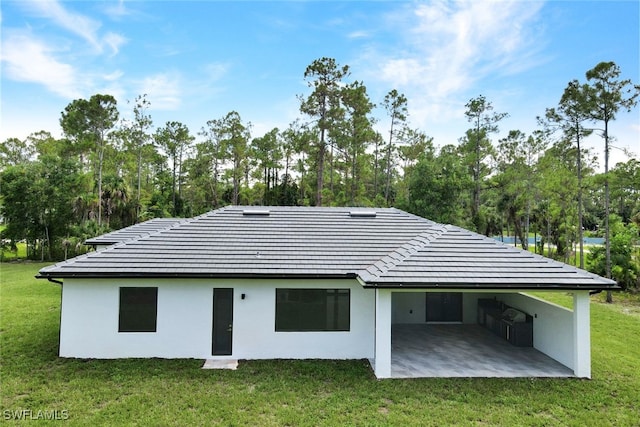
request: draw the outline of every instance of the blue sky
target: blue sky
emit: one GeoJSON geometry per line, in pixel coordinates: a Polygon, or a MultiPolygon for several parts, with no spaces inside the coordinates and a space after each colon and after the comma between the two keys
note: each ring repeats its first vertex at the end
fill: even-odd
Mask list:
{"type": "MultiPolygon", "coordinates": [[[[3,0],[0,6],[2,15],[0,141],[45,129],[60,137],[59,114],[74,98],[88,98],[97,92],[115,95],[122,115],[129,116],[131,108],[126,102],[145,92],[151,103],[150,113],[157,127],[172,119],[185,123],[195,136],[207,120],[220,118],[233,109],[253,125],[252,136],[260,136],[275,126],[283,129],[300,115],[298,96],[310,93],[302,74],[312,60],[325,56],[351,68],[350,80],[363,80],[374,103],[380,103],[387,92],[395,88],[408,97],[410,125],[434,137],[435,145],[455,144],[469,126],[464,115],[465,103],[482,93],[494,106],[495,111],[510,113],[510,117],[502,121],[494,142],[513,128],[529,133],[536,128],[536,116],[544,114],[545,108],[555,106],[570,79],[584,80],[584,73],[601,61],[615,61],[624,75],[640,85],[640,5],[639,1],[478,1],[456,2],[363,1],[91,1],[3,0]]],[[[611,130],[617,145],[640,153],[640,107],[629,113],[620,113],[611,130]]],[[[602,158],[601,139],[593,136],[588,142],[602,158]]],[[[613,162],[626,160],[621,150],[612,150],[613,162]]],[[[385,130],[384,112],[379,108],[379,130],[385,130]]]]}

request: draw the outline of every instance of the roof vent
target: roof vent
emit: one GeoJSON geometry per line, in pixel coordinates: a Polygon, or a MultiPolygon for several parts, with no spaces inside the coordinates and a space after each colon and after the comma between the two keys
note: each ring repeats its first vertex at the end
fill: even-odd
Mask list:
{"type": "Polygon", "coordinates": [[[269,216],[271,211],[267,210],[250,209],[248,210],[243,210],[243,215],[246,216],[269,216]]]}
{"type": "Polygon", "coordinates": [[[361,210],[359,211],[350,211],[350,217],[363,218],[374,218],[378,215],[376,211],[369,211],[361,210]]]}

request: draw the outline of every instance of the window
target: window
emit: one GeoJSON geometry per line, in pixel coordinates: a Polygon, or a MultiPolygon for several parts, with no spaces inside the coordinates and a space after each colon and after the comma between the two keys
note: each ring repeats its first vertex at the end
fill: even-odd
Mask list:
{"type": "Polygon", "coordinates": [[[156,332],[157,314],[157,287],[120,287],[119,315],[119,332],[156,332]]]}
{"type": "Polygon", "coordinates": [[[276,289],[276,309],[275,330],[280,332],[293,331],[350,331],[350,289],[276,289]]]}

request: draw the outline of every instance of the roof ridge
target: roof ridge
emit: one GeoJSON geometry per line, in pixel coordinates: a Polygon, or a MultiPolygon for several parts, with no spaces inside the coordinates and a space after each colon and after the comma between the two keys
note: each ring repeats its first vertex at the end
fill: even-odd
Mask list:
{"type": "Polygon", "coordinates": [[[164,230],[174,227],[186,221],[188,218],[153,218],[148,220],[134,224],[96,236],[86,239],[85,244],[90,245],[103,244],[102,241],[109,242],[113,239],[123,240],[111,244],[117,244],[147,236],[155,233],[164,230]],[[138,236],[125,239],[117,236],[121,236],[126,235],[128,233],[136,233],[138,236]],[[166,223],[163,227],[148,229],[146,228],[158,223],[166,223]]]}
{"type": "Polygon", "coordinates": [[[564,269],[574,270],[575,269],[593,276],[601,277],[586,270],[557,260],[549,257],[546,257],[537,253],[526,250],[512,245],[499,240],[494,239],[485,235],[453,225],[449,227],[458,231],[463,232],[480,237],[484,241],[504,247],[510,251],[528,255],[532,258],[543,261],[550,264],[556,265],[564,269]]]}
{"type": "Polygon", "coordinates": [[[381,258],[373,264],[366,268],[366,272],[362,272],[361,277],[366,281],[386,273],[393,268],[400,264],[436,239],[452,226],[438,223],[433,223],[433,228],[421,232],[411,239],[391,252],[381,258]]]}
{"type": "Polygon", "coordinates": [[[571,265],[516,247],[504,243],[481,234],[458,226],[447,224],[448,225],[438,224],[438,233],[422,232],[397,250],[391,253],[369,267],[359,275],[361,280],[366,283],[370,284],[384,279],[384,276],[391,274],[391,270],[399,266],[402,262],[406,261],[420,250],[424,250],[430,243],[435,242],[442,238],[447,239],[446,234],[450,232],[463,234],[484,244],[490,244],[500,249],[501,252],[517,253],[522,258],[527,257],[537,262],[541,262],[550,267],[556,268],[565,273],[569,273],[602,283],[604,281],[609,282],[608,286],[615,285],[615,281],[608,279],[604,279],[598,275],[571,265]],[[411,247],[411,252],[404,258],[393,261],[395,253],[400,251],[407,246],[411,247]],[[422,239],[427,240],[422,245],[415,243],[422,239]]]}
{"type": "MultiPolygon", "coordinates": [[[[55,263],[54,265],[45,267],[40,271],[45,271],[50,268],[56,267],[59,265],[63,265],[74,264],[78,262],[98,255],[99,254],[112,252],[117,249],[150,237],[176,228],[193,222],[200,218],[224,209],[225,208],[218,208],[195,217],[189,218],[154,218],[144,222],[146,222],[156,219],[176,219],[178,222],[167,227],[149,232],[143,235],[106,246],[105,248],[99,250],[91,251],[85,253],[64,261],[55,263]]],[[[139,223],[134,225],[145,224],[143,223],[139,223]]],[[[114,233],[121,230],[115,230],[114,233]]]]}

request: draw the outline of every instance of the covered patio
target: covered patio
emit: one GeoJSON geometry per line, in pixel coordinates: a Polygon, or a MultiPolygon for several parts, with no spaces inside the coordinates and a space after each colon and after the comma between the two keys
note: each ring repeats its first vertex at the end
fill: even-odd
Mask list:
{"type": "Polygon", "coordinates": [[[517,347],[496,336],[482,326],[471,324],[397,324],[392,326],[391,371],[391,378],[452,377],[574,377],[574,371],[532,347],[517,347]]]}

